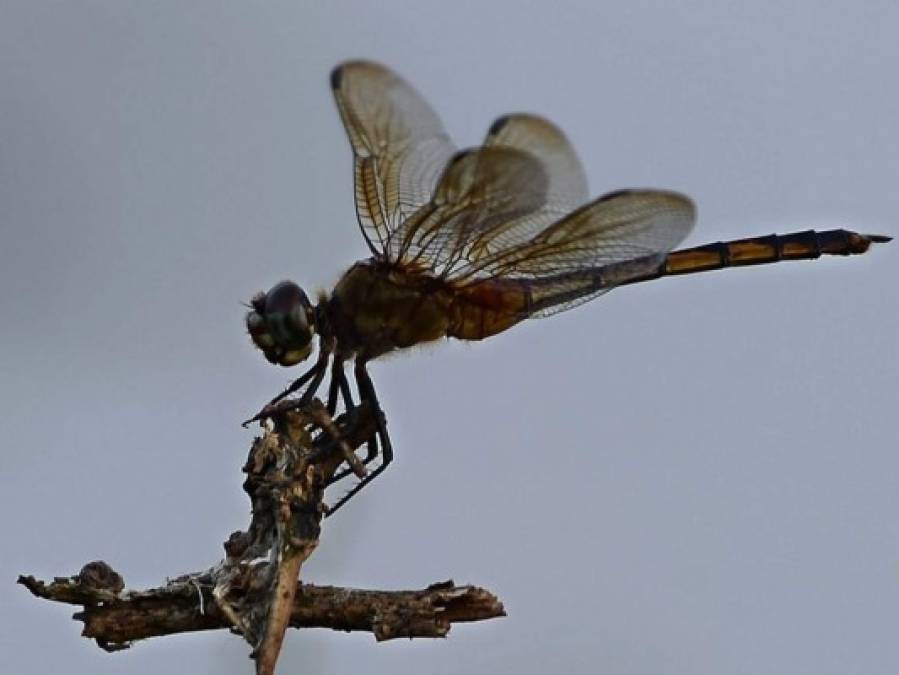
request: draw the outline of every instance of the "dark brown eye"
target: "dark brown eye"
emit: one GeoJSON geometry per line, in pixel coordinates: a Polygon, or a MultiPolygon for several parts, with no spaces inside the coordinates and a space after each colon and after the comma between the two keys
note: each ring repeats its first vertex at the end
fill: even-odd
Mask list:
{"type": "Polygon", "coordinates": [[[251,301],[252,311],[247,313],[245,320],[248,331],[254,343],[261,349],[268,360],[274,363],[287,366],[296,364],[307,358],[311,350],[311,345],[314,329],[310,324],[312,309],[307,296],[294,282],[284,281],[277,284],[267,293],[255,295],[251,301]]]}
{"type": "Polygon", "coordinates": [[[301,307],[304,311],[311,306],[305,293],[294,282],[288,281],[284,281],[277,284],[266,294],[265,299],[264,314],[278,313],[283,314],[291,314],[296,308],[301,307]]]}
{"type": "Polygon", "coordinates": [[[250,301],[250,305],[256,312],[260,314],[264,313],[265,309],[266,294],[260,290],[254,295],[250,301]]]}
{"type": "Polygon", "coordinates": [[[253,335],[265,329],[265,322],[261,315],[256,311],[252,311],[247,313],[245,321],[249,332],[253,335]]]}

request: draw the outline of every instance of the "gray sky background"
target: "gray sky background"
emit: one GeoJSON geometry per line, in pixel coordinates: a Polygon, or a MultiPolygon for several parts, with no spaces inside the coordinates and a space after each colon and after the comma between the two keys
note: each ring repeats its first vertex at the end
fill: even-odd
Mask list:
{"type": "MultiPolygon", "coordinates": [[[[0,6],[0,397],[4,432],[0,500],[6,523],[0,573],[0,653],[9,673],[250,673],[246,644],[225,632],[161,639],[109,656],[79,637],[71,608],[38,602],[13,583],[18,573],[70,574],[90,559],[105,558],[138,588],[216,562],[227,534],[249,521],[239,470],[252,435],[238,423],[296,374],[267,365],[244,336],[242,300],[284,278],[327,289],[366,250],[354,219],[349,149],[327,86],[327,73],[340,60],[362,56],[390,64],[429,98],[460,146],[476,144],[499,113],[528,109],[556,120],[579,150],[595,194],[631,185],[681,189],[697,201],[700,219],[690,244],[815,227],[899,234],[899,40],[897,2],[383,2],[78,2],[1,1],[0,6]]],[[[899,549],[896,403],[899,386],[896,243],[860,257],[720,272],[623,288],[572,312],[521,326],[482,344],[445,343],[372,366],[398,455],[394,467],[331,521],[304,577],[315,583],[391,588],[416,587],[451,577],[494,589],[507,604],[508,619],[454,628],[448,641],[376,644],[369,634],[290,633],[280,672],[323,673],[893,674],[899,671],[899,549]]]]}

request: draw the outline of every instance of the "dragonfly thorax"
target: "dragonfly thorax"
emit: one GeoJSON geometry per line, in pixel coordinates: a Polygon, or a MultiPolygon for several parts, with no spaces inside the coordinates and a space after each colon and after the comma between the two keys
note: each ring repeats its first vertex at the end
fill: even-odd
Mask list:
{"type": "Polygon", "coordinates": [[[446,284],[432,276],[410,268],[398,267],[381,260],[371,259],[356,263],[340,279],[327,303],[327,321],[340,351],[369,360],[398,349],[403,349],[445,337],[451,320],[450,310],[452,299],[446,284]]]}

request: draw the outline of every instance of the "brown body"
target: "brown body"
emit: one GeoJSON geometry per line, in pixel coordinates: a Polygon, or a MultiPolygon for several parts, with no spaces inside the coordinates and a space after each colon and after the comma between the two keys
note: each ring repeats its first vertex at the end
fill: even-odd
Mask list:
{"type": "MultiPolygon", "coordinates": [[[[354,197],[358,222],[372,257],[349,268],[332,293],[313,306],[299,286],[287,280],[253,297],[245,322],[252,339],[271,363],[293,367],[310,356],[314,334],[319,335],[319,352],[314,365],[271,402],[271,406],[298,390],[304,393],[289,405],[298,409],[310,402],[330,371],[326,409],[334,416],[341,402],[347,412],[357,406],[343,367],[351,359],[359,399],[381,412],[365,363],[384,354],[447,337],[477,341],[502,332],[525,319],[544,317],[575,307],[615,287],[673,275],[786,260],[864,253],[872,242],[890,241],[888,237],[837,230],[773,235],[675,250],[691,231],[697,212],[688,196],[666,190],[634,189],[612,191],[591,201],[583,168],[568,139],[554,124],[538,116],[522,113],[501,116],[491,124],[481,145],[458,152],[432,109],[410,85],[382,65],[354,60],[334,69],[330,85],[353,152],[354,197]]],[[[393,456],[384,416],[378,414],[376,438],[370,439],[368,463],[381,451],[383,462],[335,505],[332,512],[385,468],[393,456]]],[[[252,419],[263,419],[271,413],[268,408],[252,419]]]]}
{"type": "Polygon", "coordinates": [[[327,305],[327,315],[339,349],[347,355],[359,354],[368,360],[397,349],[401,349],[447,337],[471,340],[480,340],[503,331],[525,318],[529,299],[527,287],[510,280],[491,279],[460,288],[439,279],[426,271],[370,260],[357,263],[346,272],[338,283],[327,305]]]}
{"type": "MultiPolygon", "coordinates": [[[[362,355],[366,361],[389,352],[448,337],[470,340],[480,340],[502,332],[539,310],[541,279],[490,278],[460,286],[437,278],[428,270],[396,265],[372,259],[356,264],[342,276],[326,306],[327,315],[339,350],[347,356],[362,355]]],[[[810,231],[716,243],[672,252],[645,272],[629,273],[635,268],[631,262],[580,271],[569,276],[578,283],[571,300],[617,286],[668,276],[706,271],[728,267],[771,263],[783,260],[815,259],[823,254],[848,255],[864,253],[872,241],[871,237],[844,230],[810,231]]],[[[559,277],[549,277],[545,282],[558,283],[559,277]]]]}

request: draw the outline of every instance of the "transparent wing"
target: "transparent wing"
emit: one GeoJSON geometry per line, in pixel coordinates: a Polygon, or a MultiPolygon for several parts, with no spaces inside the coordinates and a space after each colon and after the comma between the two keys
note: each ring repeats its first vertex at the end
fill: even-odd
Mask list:
{"type": "Polygon", "coordinates": [[[332,73],[334,95],[354,153],[355,192],[358,218],[371,250],[389,260],[427,270],[460,288],[512,284],[521,289],[527,301],[521,315],[545,316],[581,303],[617,285],[651,273],[691,230],[696,211],[688,198],[673,192],[636,190],[614,192],[576,209],[588,195],[583,170],[567,139],[552,123],[535,116],[520,114],[504,116],[492,125],[482,146],[453,155],[454,149],[433,110],[410,86],[384,67],[366,62],[347,62],[332,73]]]}
{"type": "Polygon", "coordinates": [[[399,226],[396,235],[399,244],[397,259],[402,262],[428,268],[442,276],[457,263],[468,258],[473,248],[480,245],[481,235],[503,227],[510,221],[539,210],[546,200],[547,179],[543,166],[533,156],[512,148],[484,146],[460,152],[450,161],[437,184],[432,200],[399,226]]]}
{"type": "Polygon", "coordinates": [[[491,125],[483,145],[490,147],[505,147],[518,149],[535,157],[542,163],[548,180],[547,195],[547,202],[570,209],[585,202],[588,196],[587,180],[580,162],[573,148],[566,137],[556,126],[546,119],[532,115],[519,113],[502,116],[491,125]]]}
{"type": "Polygon", "coordinates": [[[492,279],[517,280],[528,290],[529,300],[525,313],[533,317],[545,316],[576,306],[622,283],[650,274],[664,262],[665,256],[685,238],[692,228],[695,218],[695,209],[688,197],[674,192],[651,190],[627,190],[608,194],[582,207],[535,235],[529,240],[467,265],[452,277],[457,285],[489,284],[492,279]]]}
{"type": "Polygon", "coordinates": [[[565,136],[550,122],[532,115],[516,114],[502,117],[491,125],[483,146],[455,155],[439,179],[433,200],[402,224],[396,233],[398,260],[429,267],[444,278],[453,278],[456,269],[526,241],[586,200],[587,186],[582,167],[565,136]]]}
{"type": "Polygon", "coordinates": [[[424,99],[408,84],[384,66],[364,61],[351,61],[338,66],[330,75],[333,93],[354,154],[354,177],[357,214],[364,235],[372,252],[389,256],[389,246],[392,232],[408,217],[430,200],[438,177],[455,150],[439,119],[424,99]]]}

